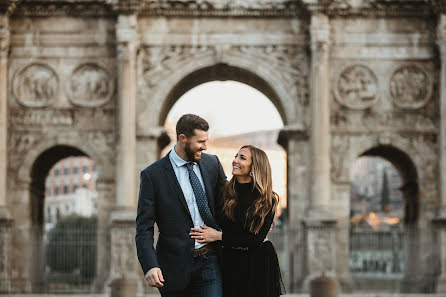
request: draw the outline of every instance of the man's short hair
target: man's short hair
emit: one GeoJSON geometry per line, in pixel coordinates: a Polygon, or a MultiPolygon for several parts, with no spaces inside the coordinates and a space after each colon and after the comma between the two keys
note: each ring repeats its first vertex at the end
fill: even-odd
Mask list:
{"type": "Polygon", "coordinates": [[[182,116],[181,116],[176,125],[176,129],[177,139],[179,139],[179,134],[184,134],[187,138],[194,136],[195,134],[194,130],[196,129],[204,131],[208,131],[209,130],[209,126],[208,122],[199,116],[192,114],[186,114],[182,116]]]}

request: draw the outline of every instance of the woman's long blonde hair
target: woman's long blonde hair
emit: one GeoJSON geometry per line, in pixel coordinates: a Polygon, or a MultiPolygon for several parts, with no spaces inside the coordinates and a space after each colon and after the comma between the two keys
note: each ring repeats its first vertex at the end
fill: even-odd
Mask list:
{"type": "MultiPolygon", "coordinates": [[[[272,190],[272,180],[271,167],[266,153],[262,150],[256,147],[249,145],[245,145],[239,149],[247,148],[251,151],[252,160],[251,169],[253,182],[253,186],[260,194],[258,199],[254,200],[254,202],[248,209],[245,221],[245,225],[249,226],[249,231],[253,233],[257,234],[263,225],[266,215],[271,211],[275,212],[279,201],[279,195],[272,190]]],[[[224,187],[222,191],[223,203],[223,211],[225,215],[233,221],[235,220],[234,215],[234,209],[238,202],[238,199],[235,188],[236,182],[236,178],[233,176],[229,182],[224,187]]]]}

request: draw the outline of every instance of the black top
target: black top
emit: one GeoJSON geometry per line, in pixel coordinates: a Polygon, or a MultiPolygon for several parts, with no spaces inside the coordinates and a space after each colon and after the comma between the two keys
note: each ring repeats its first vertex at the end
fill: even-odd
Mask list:
{"type": "Polygon", "coordinates": [[[222,263],[223,281],[223,297],[277,297],[285,292],[280,273],[280,269],[276,252],[271,242],[264,240],[270,228],[273,221],[274,214],[271,210],[267,215],[261,228],[257,234],[255,234],[249,231],[249,222],[246,221],[246,215],[250,206],[259,198],[260,194],[257,190],[253,188],[253,183],[240,184],[236,182],[235,187],[237,198],[237,204],[234,209],[234,222],[222,213],[220,220],[220,226],[222,229],[223,259],[222,263]]]}
{"type": "Polygon", "coordinates": [[[260,195],[260,193],[253,187],[253,183],[235,183],[235,188],[238,199],[237,204],[234,209],[235,222],[231,220],[223,214],[220,221],[220,226],[223,230],[222,241],[224,248],[239,247],[251,249],[259,247],[267,235],[273,221],[274,215],[272,211],[268,213],[261,228],[257,234],[250,232],[249,229],[250,222],[246,221],[246,215],[249,208],[260,195]]]}

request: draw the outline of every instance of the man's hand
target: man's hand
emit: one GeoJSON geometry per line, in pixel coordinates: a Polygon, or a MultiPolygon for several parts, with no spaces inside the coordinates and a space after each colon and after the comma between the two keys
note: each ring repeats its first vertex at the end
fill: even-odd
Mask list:
{"type": "Polygon", "coordinates": [[[154,287],[163,287],[163,285],[164,279],[160,268],[156,267],[155,267],[151,269],[146,273],[145,278],[149,285],[149,286],[154,287]]]}

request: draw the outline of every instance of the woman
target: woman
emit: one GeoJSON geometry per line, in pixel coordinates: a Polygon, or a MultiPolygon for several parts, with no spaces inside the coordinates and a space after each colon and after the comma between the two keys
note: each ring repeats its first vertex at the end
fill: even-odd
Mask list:
{"type": "Polygon", "coordinates": [[[219,223],[222,231],[218,231],[209,227],[195,228],[191,230],[191,237],[201,243],[210,242],[221,240],[223,247],[223,295],[227,297],[275,297],[284,294],[284,287],[281,279],[279,265],[274,246],[265,238],[272,224],[279,197],[272,189],[271,167],[267,156],[264,151],[253,146],[248,145],[242,147],[236,155],[233,161],[232,178],[222,190],[220,204],[222,208],[219,223]]]}

